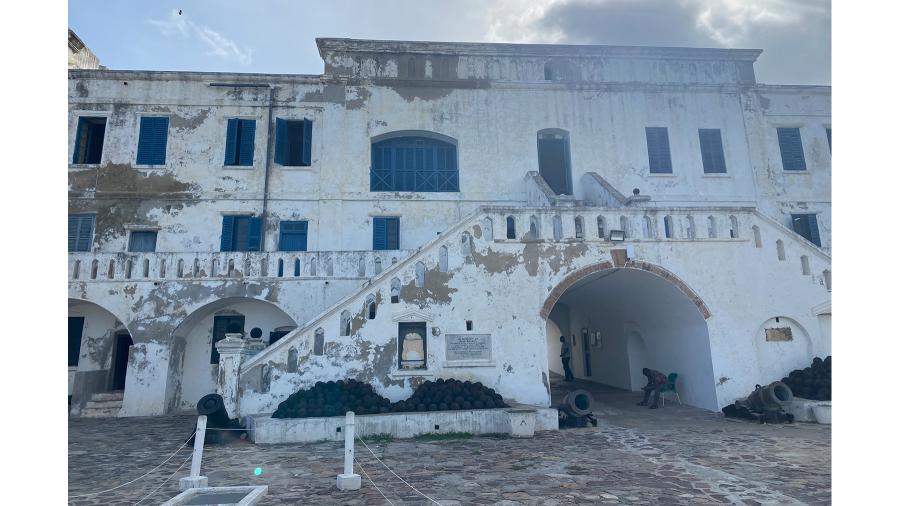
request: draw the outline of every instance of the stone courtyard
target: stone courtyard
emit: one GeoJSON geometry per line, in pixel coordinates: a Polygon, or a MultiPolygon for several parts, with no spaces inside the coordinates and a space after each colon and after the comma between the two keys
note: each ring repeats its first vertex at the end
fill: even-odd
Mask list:
{"type": "MultiPolygon", "coordinates": [[[[377,457],[420,491],[444,504],[560,505],[577,504],[829,504],[831,499],[831,426],[811,424],[765,425],[724,419],[720,414],[667,402],[664,408],[652,410],[635,406],[639,394],[578,383],[591,389],[598,403],[599,426],[539,433],[532,439],[517,440],[505,437],[464,437],[442,440],[377,440],[368,444],[377,457]]],[[[205,447],[202,472],[214,486],[267,484],[270,491],[261,504],[272,505],[304,504],[389,504],[363,475],[363,488],[357,492],[339,492],[334,481],[342,466],[342,443],[258,446],[243,440],[224,446],[205,447]]],[[[69,497],[111,488],[140,476],[164,460],[191,434],[196,418],[189,416],[105,419],[69,419],[69,497]]],[[[187,446],[166,464],[134,484],[100,495],[71,499],[70,505],[133,505],[149,494],[140,504],[160,504],[178,493],[177,478],[188,475],[189,461],[176,473],[191,453],[187,446]]],[[[362,445],[357,445],[357,460],[393,504],[430,504],[382,467],[362,445]]],[[[554,398],[558,398],[563,387],[554,383],[554,398]]]]}

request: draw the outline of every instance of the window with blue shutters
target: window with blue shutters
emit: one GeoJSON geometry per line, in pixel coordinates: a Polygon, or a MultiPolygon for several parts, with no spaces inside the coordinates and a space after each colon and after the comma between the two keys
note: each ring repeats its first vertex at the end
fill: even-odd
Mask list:
{"type": "Polygon", "coordinates": [[[284,251],[307,251],[308,221],[280,221],[280,231],[279,250],[284,251]]]}
{"type": "Polygon", "coordinates": [[[645,127],[649,160],[649,171],[653,174],[672,174],[672,166],[670,150],[667,131],[667,127],[645,127]]]}
{"type": "Polygon", "coordinates": [[[106,117],[79,117],[77,126],[74,150],[73,153],[73,164],[99,164],[101,161],[105,133],[106,121],[106,117]]]}
{"type": "Polygon", "coordinates": [[[821,247],[821,243],[816,214],[792,214],[792,227],[795,232],[808,240],[817,246],[821,247]]]}
{"type": "Polygon", "coordinates": [[[311,166],[311,141],[312,121],[307,119],[299,120],[287,120],[277,117],[276,124],[275,162],[283,166],[311,166]]]}
{"type": "Polygon", "coordinates": [[[459,187],[456,145],[448,141],[421,135],[392,137],[372,143],[371,156],[370,191],[459,192],[459,187]]]}
{"type": "Polygon", "coordinates": [[[221,239],[221,251],[260,251],[262,228],[261,218],[259,217],[240,215],[235,215],[231,216],[223,216],[221,239]]]}
{"type": "Polygon", "coordinates": [[[252,166],[254,153],[256,120],[250,119],[245,119],[233,118],[228,120],[226,131],[226,137],[225,160],[224,165],[229,166],[252,166]]]}
{"type": "Polygon", "coordinates": [[[145,116],[140,118],[140,128],[138,144],[137,161],[137,165],[165,165],[166,157],[167,133],[169,121],[169,118],[164,116],[145,116]]]}
{"type": "Polygon", "coordinates": [[[135,230],[130,232],[128,250],[130,252],[154,252],[155,250],[157,237],[157,231],[152,230],[146,231],[141,231],[135,230]]]}
{"type": "Polygon", "coordinates": [[[799,128],[777,128],[777,133],[783,166],[784,171],[803,171],[807,170],[799,128]]]}
{"type": "Polygon", "coordinates": [[[395,250],[399,249],[399,217],[375,217],[373,220],[373,250],[395,250]]]}
{"type": "Polygon", "coordinates": [[[722,174],[726,173],[726,167],[721,132],[719,129],[699,129],[699,137],[704,174],[722,174]]]}
{"type": "Polygon", "coordinates": [[[68,252],[87,252],[91,251],[92,239],[95,221],[95,215],[91,214],[72,214],[68,216],[68,252]]]}

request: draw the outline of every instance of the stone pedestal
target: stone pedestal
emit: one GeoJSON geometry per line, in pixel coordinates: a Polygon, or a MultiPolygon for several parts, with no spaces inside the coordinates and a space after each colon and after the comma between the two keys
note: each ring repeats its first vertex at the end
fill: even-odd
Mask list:
{"type": "Polygon", "coordinates": [[[530,438],[534,436],[536,420],[536,411],[532,409],[526,409],[511,409],[507,411],[510,422],[510,436],[520,438],[530,438]]]}
{"type": "Polygon", "coordinates": [[[219,366],[217,378],[217,393],[222,396],[226,410],[231,418],[236,418],[240,416],[239,407],[239,385],[241,365],[245,359],[258,351],[247,341],[259,341],[257,340],[244,340],[241,334],[226,333],[225,338],[216,343],[216,348],[219,354],[219,366]]]}
{"type": "Polygon", "coordinates": [[[180,478],[179,483],[179,490],[183,492],[184,491],[193,488],[203,488],[208,487],[208,478],[204,476],[189,476],[187,477],[180,478]]]}
{"type": "Polygon", "coordinates": [[[360,475],[356,474],[341,474],[337,476],[337,488],[340,490],[359,490],[361,487],[361,479],[360,475]]]}

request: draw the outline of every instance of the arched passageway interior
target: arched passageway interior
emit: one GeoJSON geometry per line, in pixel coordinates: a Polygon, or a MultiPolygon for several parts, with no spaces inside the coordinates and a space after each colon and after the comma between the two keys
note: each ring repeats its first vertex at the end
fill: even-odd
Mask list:
{"type": "Polygon", "coordinates": [[[547,322],[549,367],[552,372],[562,374],[559,337],[564,334],[569,341],[572,353],[572,370],[576,378],[600,383],[627,390],[638,390],[647,382],[641,371],[644,366],[665,373],[678,372],[677,386],[682,400],[687,404],[716,411],[717,406],[707,325],[695,304],[673,284],[652,273],[639,269],[621,268],[596,272],[574,283],[559,299],[551,311],[547,322]]]}
{"type": "Polygon", "coordinates": [[[118,352],[117,341],[126,339],[130,342],[130,334],[120,320],[111,312],[95,303],[78,299],[68,299],[68,389],[71,404],[78,407],[75,412],[89,400],[92,394],[124,389],[124,373],[127,366],[128,357],[127,348],[123,348],[124,356],[115,356],[118,352]],[[116,377],[117,373],[121,374],[121,378],[116,377]]]}
{"type": "Polygon", "coordinates": [[[273,343],[298,325],[292,318],[274,304],[257,299],[236,297],[218,300],[193,311],[173,332],[172,346],[174,354],[183,356],[180,361],[174,361],[172,375],[180,380],[176,382],[177,390],[172,404],[176,410],[193,410],[200,398],[209,393],[215,392],[219,356],[213,344],[224,338],[225,334],[233,332],[241,333],[245,339],[257,334],[266,343],[273,343]]]}

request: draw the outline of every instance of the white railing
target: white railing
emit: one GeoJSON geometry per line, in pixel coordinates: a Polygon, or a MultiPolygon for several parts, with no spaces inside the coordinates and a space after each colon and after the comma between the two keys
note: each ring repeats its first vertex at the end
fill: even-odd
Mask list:
{"type": "Polygon", "coordinates": [[[370,278],[412,254],[415,250],[383,250],[377,251],[264,252],[163,252],[141,253],[68,253],[69,280],[100,281],[203,279],[248,278],[370,278]]]}

